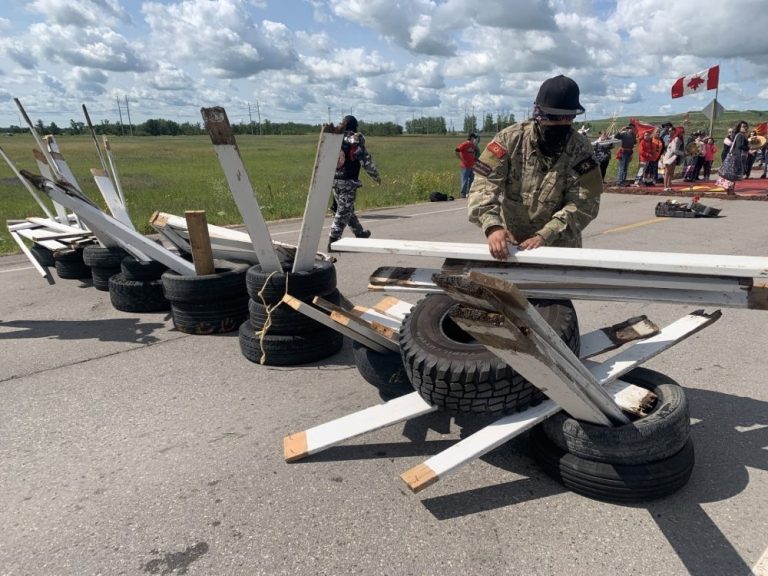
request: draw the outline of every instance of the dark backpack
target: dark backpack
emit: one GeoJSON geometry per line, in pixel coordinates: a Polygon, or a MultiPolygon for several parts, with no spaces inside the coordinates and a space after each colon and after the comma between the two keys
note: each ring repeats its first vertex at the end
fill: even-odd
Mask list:
{"type": "Polygon", "coordinates": [[[446,201],[450,201],[454,200],[454,196],[449,196],[443,193],[439,192],[431,192],[429,196],[430,203],[431,202],[446,201]]]}

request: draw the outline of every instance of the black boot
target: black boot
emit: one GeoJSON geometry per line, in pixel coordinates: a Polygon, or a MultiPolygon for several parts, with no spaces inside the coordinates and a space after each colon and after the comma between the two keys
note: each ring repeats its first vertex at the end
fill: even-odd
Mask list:
{"type": "Polygon", "coordinates": [[[368,238],[372,235],[370,230],[363,230],[362,232],[358,233],[355,234],[356,238],[368,238]]]}
{"type": "Polygon", "coordinates": [[[327,253],[338,252],[332,248],[331,245],[334,242],[338,241],[340,238],[329,237],[327,248],[327,253]]]}

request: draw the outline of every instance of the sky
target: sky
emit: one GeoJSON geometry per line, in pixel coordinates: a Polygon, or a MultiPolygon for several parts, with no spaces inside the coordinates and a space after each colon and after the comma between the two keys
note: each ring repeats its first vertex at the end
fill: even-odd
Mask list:
{"type": "Polygon", "coordinates": [[[528,116],[542,80],[560,73],[572,77],[581,87],[581,101],[587,112],[576,121],[624,116],[638,117],[677,114],[704,108],[715,96],[715,90],[672,100],[669,89],[676,79],[720,64],[719,104],[730,110],[768,110],[768,11],[764,2],[745,0],[375,0],[1,0],[0,5],[0,126],[24,125],[13,98],[18,98],[32,120],[68,127],[71,121],[84,122],[83,104],[94,123],[131,119],[134,124],[153,117],[198,124],[201,107],[224,106],[231,123],[255,121],[324,123],[351,113],[364,121],[401,123],[418,116],[444,116],[450,129],[462,130],[464,114],[514,114],[518,121],[528,116]]]}

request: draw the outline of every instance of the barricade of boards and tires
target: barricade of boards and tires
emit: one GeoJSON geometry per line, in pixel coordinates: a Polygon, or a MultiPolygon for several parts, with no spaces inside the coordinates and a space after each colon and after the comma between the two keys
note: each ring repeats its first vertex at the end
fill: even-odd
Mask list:
{"type": "Polygon", "coordinates": [[[509,263],[490,262],[485,245],[347,239],[333,244],[336,250],[447,258],[441,269],[377,269],[370,279],[369,290],[418,294],[416,305],[389,296],[370,308],[355,306],[340,293],[333,259],[317,251],[341,137],[332,128],[322,131],[298,246],[287,246],[271,239],[222,108],[202,109],[206,125],[247,231],[239,232],[208,225],[202,212],[190,211],[183,218],[157,212],[150,221],[163,243],[139,235],[131,224],[112,156],[93,175],[111,214],[106,214],[85,196],[50,138],[37,158],[42,176],[22,170],[16,172],[48,217],[9,222],[9,230],[40,273],[52,282],[51,265],[59,278],[89,279],[98,290],[108,290],[114,307],[125,312],[170,312],[176,330],[199,335],[238,331],[241,354],[251,362],[270,365],[295,365],[321,360],[339,351],[346,336],[351,340],[355,363],[363,379],[375,386],[386,402],[284,438],[285,460],[294,461],[366,432],[438,410],[455,415],[497,417],[497,421],[401,475],[415,493],[513,437],[528,431],[533,454],[546,471],[576,492],[595,498],[628,502],[664,496],[684,486],[693,471],[694,453],[690,438],[687,402],[682,386],[662,374],[640,368],[641,364],[717,320],[721,312],[697,310],[661,329],[642,316],[582,335],[571,299],[668,302],[768,310],[768,286],[759,278],[768,265],[762,258],[544,248],[514,255],[509,263]]]}

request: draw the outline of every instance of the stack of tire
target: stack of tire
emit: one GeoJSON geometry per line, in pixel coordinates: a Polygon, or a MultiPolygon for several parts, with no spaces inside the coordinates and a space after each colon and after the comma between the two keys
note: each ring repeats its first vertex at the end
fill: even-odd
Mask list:
{"type": "Polygon", "coordinates": [[[161,276],[168,268],[164,265],[154,260],[146,261],[137,260],[131,256],[125,256],[120,263],[120,272],[111,276],[108,283],[108,289],[113,307],[120,311],[131,312],[158,312],[170,310],[170,302],[165,298],[161,276]]]}
{"type": "Polygon", "coordinates": [[[32,254],[41,266],[46,267],[55,267],[55,259],[52,250],[46,247],[36,243],[29,249],[32,254]]]}
{"type": "Polygon", "coordinates": [[[77,279],[82,280],[91,278],[91,270],[85,263],[83,257],[83,248],[69,249],[61,249],[53,251],[54,264],[58,277],[62,279],[77,279]]]}
{"type": "Polygon", "coordinates": [[[83,263],[90,268],[94,288],[100,291],[109,291],[109,279],[116,274],[121,272],[120,266],[122,261],[127,255],[126,251],[120,247],[108,248],[96,245],[89,245],[84,248],[83,253],[83,263]]]}
{"type": "Polygon", "coordinates": [[[310,303],[316,295],[337,304],[341,299],[337,289],[335,265],[329,260],[316,261],[311,271],[290,272],[289,265],[284,266],[283,272],[264,272],[260,265],[251,266],[246,273],[246,285],[248,297],[248,318],[239,326],[239,341],[242,354],[250,361],[261,364],[278,366],[299,365],[317,361],[339,352],[343,344],[343,336],[338,332],[313,320],[282,302],[283,295],[288,294],[306,303],[310,303]]]}
{"type": "Polygon", "coordinates": [[[201,335],[225,333],[237,330],[240,325],[248,316],[248,294],[246,290],[245,277],[249,264],[220,260],[214,260],[215,273],[206,275],[182,275],[170,270],[163,273],[161,279],[165,298],[169,301],[174,325],[176,329],[184,333],[201,335]]]}
{"type": "MultiPolygon", "coordinates": [[[[414,389],[429,403],[450,414],[474,414],[501,415],[523,410],[542,401],[547,396],[459,327],[448,315],[457,303],[445,293],[427,296],[417,303],[403,321],[399,336],[400,349],[405,372],[414,389]]],[[[565,300],[531,300],[530,302],[573,352],[578,356],[580,344],[578,320],[572,302],[565,300]]]]}
{"type": "Polygon", "coordinates": [[[645,368],[636,368],[621,379],[649,390],[656,395],[655,405],[646,415],[625,425],[605,427],[579,421],[561,411],[530,431],[530,446],[533,457],[548,474],[573,491],[595,499],[629,503],[649,500],[669,495],[684,486],[690,478],[694,464],[694,450],[690,435],[690,424],[688,404],[683,388],[676,382],[663,374],[645,368]]]}

